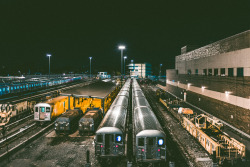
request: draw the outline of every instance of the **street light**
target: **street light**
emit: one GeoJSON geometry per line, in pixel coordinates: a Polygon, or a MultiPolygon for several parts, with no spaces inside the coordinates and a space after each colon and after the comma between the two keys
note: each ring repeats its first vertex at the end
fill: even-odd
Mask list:
{"type": "Polygon", "coordinates": [[[162,64],[160,64],[160,68],[159,79],[161,76],[161,68],[162,64]]]}
{"type": "Polygon", "coordinates": [[[127,56],[124,56],[124,77],[125,75],[125,61],[127,58],[127,56]]]}
{"type": "Polygon", "coordinates": [[[51,54],[47,54],[47,57],[49,57],[49,78],[50,76],[50,60],[51,54]]]}
{"type": "Polygon", "coordinates": [[[91,61],[92,57],[89,57],[90,61],[90,79],[91,77],[91,61]]]}
{"type": "Polygon", "coordinates": [[[121,50],[121,75],[122,77],[123,69],[122,71],[123,62],[122,64],[123,55],[123,51],[125,48],[125,46],[121,45],[117,48],[121,50]]]}

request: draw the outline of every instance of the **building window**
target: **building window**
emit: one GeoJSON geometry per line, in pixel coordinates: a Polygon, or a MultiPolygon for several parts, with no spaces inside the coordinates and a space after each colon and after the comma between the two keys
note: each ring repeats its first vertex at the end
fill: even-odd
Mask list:
{"type": "Polygon", "coordinates": [[[225,76],[225,68],[221,68],[220,70],[221,74],[221,76],[225,76]]]}
{"type": "Polygon", "coordinates": [[[205,75],[206,77],[207,73],[207,69],[203,69],[203,75],[205,75]]]}
{"type": "Polygon", "coordinates": [[[187,74],[190,75],[191,75],[191,69],[188,69],[187,74]]]}
{"type": "Polygon", "coordinates": [[[244,75],[244,69],[242,68],[237,68],[237,77],[243,77],[244,75]]]}
{"type": "Polygon", "coordinates": [[[198,69],[195,69],[195,75],[198,75],[198,69]]]}
{"type": "Polygon", "coordinates": [[[212,69],[208,69],[208,76],[212,76],[212,69]]]}
{"type": "Polygon", "coordinates": [[[176,75],[178,75],[178,70],[176,70],[176,75]]]}
{"type": "Polygon", "coordinates": [[[229,77],[233,77],[234,75],[234,69],[232,68],[228,68],[228,75],[229,77]]]}
{"type": "Polygon", "coordinates": [[[218,68],[214,69],[214,76],[218,76],[218,69],[216,69],[218,68]]]}

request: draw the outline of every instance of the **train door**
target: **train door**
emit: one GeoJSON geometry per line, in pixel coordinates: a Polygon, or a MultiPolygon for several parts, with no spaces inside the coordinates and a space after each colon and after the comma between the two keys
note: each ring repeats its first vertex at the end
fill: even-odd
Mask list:
{"type": "Polygon", "coordinates": [[[45,118],[46,113],[45,112],[45,107],[39,107],[39,120],[44,120],[45,118]]]}
{"type": "Polygon", "coordinates": [[[113,141],[113,134],[105,134],[105,154],[110,154],[111,153],[111,149],[113,141]]]}
{"type": "Polygon", "coordinates": [[[146,159],[152,159],[156,156],[154,155],[155,153],[155,148],[156,138],[151,137],[147,137],[149,138],[146,138],[146,159]]]}

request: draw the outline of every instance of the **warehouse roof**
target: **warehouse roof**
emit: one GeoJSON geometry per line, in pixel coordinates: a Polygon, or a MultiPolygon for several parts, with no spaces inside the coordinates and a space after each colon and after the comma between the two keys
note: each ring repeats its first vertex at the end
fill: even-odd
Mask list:
{"type": "Polygon", "coordinates": [[[115,89],[116,85],[116,84],[112,82],[108,82],[98,81],[89,85],[81,86],[69,89],[61,92],[60,94],[63,96],[67,96],[82,97],[90,97],[99,98],[101,99],[106,97],[107,96],[115,89]]]}

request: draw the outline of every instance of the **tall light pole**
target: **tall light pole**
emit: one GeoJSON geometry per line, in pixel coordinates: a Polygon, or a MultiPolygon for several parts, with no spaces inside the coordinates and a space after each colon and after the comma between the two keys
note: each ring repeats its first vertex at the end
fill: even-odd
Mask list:
{"type": "Polygon", "coordinates": [[[89,57],[90,61],[90,79],[91,77],[91,61],[92,57],[89,57]]]}
{"type": "Polygon", "coordinates": [[[125,75],[125,61],[127,58],[127,56],[124,56],[124,77],[125,75]]]}
{"type": "Polygon", "coordinates": [[[123,69],[122,71],[123,62],[122,64],[123,55],[123,51],[125,48],[125,46],[121,45],[118,47],[121,51],[121,76],[122,78],[123,69]]]}
{"type": "Polygon", "coordinates": [[[160,64],[160,68],[159,79],[161,76],[161,68],[162,64],[160,64]]]}
{"type": "Polygon", "coordinates": [[[47,57],[49,57],[49,79],[50,77],[50,60],[51,54],[47,54],[47,57]]]}

